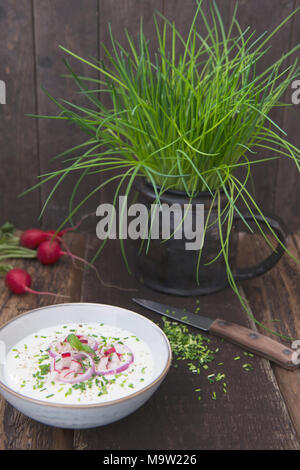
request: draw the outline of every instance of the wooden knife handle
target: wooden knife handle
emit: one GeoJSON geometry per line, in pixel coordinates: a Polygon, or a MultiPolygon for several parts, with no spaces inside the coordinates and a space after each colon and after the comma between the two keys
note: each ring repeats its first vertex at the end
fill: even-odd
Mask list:
{"type": "Polygon", "coordinates": [[[212,324],[209,330],[213,334],[224,338],[235,344],[241,346],[247,350],[270,360],[289,370],[297,368],[297,364],[292,361],[293,356],[292,356],[295,351],[266,336],[262,335],[255,331],[228,321],[220,319],[216,319],[212,324]]]}

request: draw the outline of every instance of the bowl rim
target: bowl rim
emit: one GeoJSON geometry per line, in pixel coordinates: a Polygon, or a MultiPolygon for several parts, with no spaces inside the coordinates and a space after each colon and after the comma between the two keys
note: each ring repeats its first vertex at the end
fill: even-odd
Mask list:
{"type": "Polygon", "coordinates": [[[81,305],[88,305],[112,307],[119,309],[125,310],[131,314],[140,317],[151,324],[151,326],[158,330],[164,339],[168,352],[168,356],[166,364],[162,372],[157,378],[141,389],[124,397],[100,403],[79,404],[57,403],[49,402],[29,397],[18,392],[8,386],[0,379],[0,391],[4,389],[7,392],[22,400],[42,406],[46,406],[54,408],[82,409],[91,408],[95,408],[115,405],[132,399],[142,394],[153,387],[157,383],[161,381],[166,375],[170,367],[172,359],[172,352],[169,340],[163,330],[151,320],[143,315],[123,307],[107,304],[87,302],[71,302],[69,303],[53,304],[40,307],[22,313],[10,320],[0,327],[0,333],[8,325],[16,321],[21,317],[28,315],[37,311],[46,309],[47,308],[54,308],[66,306],[81,305]]]}

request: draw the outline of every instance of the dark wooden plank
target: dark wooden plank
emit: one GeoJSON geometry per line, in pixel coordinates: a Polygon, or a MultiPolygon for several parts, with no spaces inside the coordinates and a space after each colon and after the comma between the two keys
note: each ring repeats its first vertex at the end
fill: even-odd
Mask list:
{"type": "MultiPolygon", "coordinates": [[[[243,28],[250,26],[251,31],[256,30],[256,38],[265,31],[270,32],[283,20],[292,12],[294,5],[294,0],[266,0],[262,2],[259,0],[245,0],[239,3],[238,14],[238,19],[243,28]]],[[[254,194],[257,202],[263,210],[271,212],[275,211],[275,204],[276,194],[281,194],[282,187],[276,187],[276,177],[278,169],[278,161],[276,160],[252,166],[252,171],[255,190],[254,194]]],[[[288,51],[290,44],[290,34],[292,23],[290,20],[271,40],[270,44],[272,47],[263,58],[258,62],[257,73],[260,73],[277,60],[283,54],[288,51]]],[[[270,117],[280,126],[283,126],[284,109],[280,108],[276,108],[271,111],[270,117]]],[[[257,149],[258,157],[263,158],[271,156],[271,153],[262,149],[257,149]]],[[[253,189],[249,183],[249,189],[253,189]]],[[[276,154],[272,151],[272,156],[276,154]]],[[[287,191],[284,188],[283,192],[287,191]]]]}
{"type": "MultiPolygon", "coordinates": [[[[298,174],[293,163],[288,158],[259,164],[252,167],[256,201],[263,210],[280,214],[284,211],[285,219],[293,229],[299,225],[299,214],[296,210],[299,194],[295,189],[298,183],[298,174]],[[286,182],[291,180],[292,184],[287,186],[286,182]]],[[[239,3],[237,17],[243,29],[250,26],[251,31],[255,30],[257,37],[265,31],[271,31],[286,17],[290,14],[295,7],[294,0],[283,1],[279,0],[267,0],[263,2],[256,0],[245,0],[239,3]]],[[[297,33],[299,29],[300,14],[297,21],[291,21],[278,33],[271,40],[272,48],[258,64],[257,73],[261,72],[297,43],[297,33]],[[294,31],[292,42],[291,37],[292,26],[294,31]]],[[[165,0],[164,12],[166,16],[175,21],[182,34],[186,37],[196,8],[195,2],[191,0],[184,2],[184,10],[181,1],[171,0],[165,0]]],[[[294,144],[299,145],[299,136],[297,130],[299,126],[299,119],[295,109],[288,114],[288,110],[280,109],[274,109],[271,114],[271,118],[286,130],[294,144]]],[[[225,28],[229,23],[232,15],[234,2],[229,2],[225,0],[218,0],[218,6],[224,20],[225,28]]],[[[260,149],[256,149],[260,157],[269,157],[271,153],[260,149]]],[[[208,11],[208,2],[204,1],[203,5],[206,12],[208,11]]],[[[287,91],[286,100],[290,100],[290,90],[287,91]]],[[[202,29],[201,21],[199,21],[199,28],[202,29]]],[[[252,187],[249,183],[248,188],[252,191],[252,187]]]]}
{"type": "MultiPolygon", "coordinates": [[[[155,9],[163,13],[163,0],[148,0],[146,3],[139,0],[124,0],[121,2],[118,0],[99,0],[99,29],[100,45],[104,44],[106,48],[110,51],[112,50],[109,28],[110,23],[113,36],[122,46],[128,49],[129,47],[125,32],[126,29],[132,37],[137,40],[140,29],[140,19],[143,18],[143,29],[145,36],[149,41],[149,48],[152,58],[157,48],[157,42],[154,18],[155,9]]],[[[114,190],[119,181],[104,187],[100,194],[100,202],[110,202],[113,200],[114,190]]],[[[106,94],[101,94],[101,100],[106,106],[111,107],[110,99],[106,94]]],[[[104,49],[100,46],[100,57],[107,65],[104,49]]],[[[103,182],[105,179],[105,173],[101,177],[103,182]]],[[[110,172],[109,175],[117,174],[117,172],[110,172]]],[[[158,15],[158,22],[160,25],[160,19],[158,15]]]]}
{"type": "MultiPolygon", "coordinates": [[[[151,399],[140,409],[130,416],[117,423],[101,428],[90,430],[75,431],[75,448],[80,449],[254,449],[294,449],[299,448],[295,433],[268,361],[257,357],[249,359],[244,356],[239,348],[211,336],[211,349],[221,348],[216,355],[216,361],[198,376],[188,370],[186,364],[180,363],[178,368],[172,368],[163,384],[151,399]],[[225,372],[228,393],[224,394],[221,387],[208,383],[207,375],[217,372],[225,372]],[[246,362],[251,362],[255,369],[247,373],[241,365],[246,362]],[[197,387],[202,389],[202,401],[198,401],[196,391],[197,387]],[[217,395],[217,400],[212,400],[213,390],[217,395]],[[233,360],[237,355],[241,355],[241,360],[233,360]],[[216,365],[223,362],[222,366],[216,365]]],[[[99,271],[106,282],[126,288],[136,288],[138,292],[127,292],[112,288],[101,287],[94,274],[87,272],[84,280],[82,297],[84,301],[108,303],[135,310],[161,325],[160,317],[132,303],[131,296],[135,296],[152,299],[194,311],[200,306],[200,313],[215,318],[219,316],[247,326],[252,326],[233,293],[229,288],[215,295],[199,297],[199,305],[194,298],[182,298],[156,293],[137,283],[134,278],[128,274],[115,243],[110,241],[98,262],[99,271]]],[[[91,257],[99,243],[92,235],[89,239],[87,256],[91,257]]]]}
{"type": "MultiPolygon", "coordinates": [[[[35,37],[37,81],[38,113],[44,115],[60,114],[58,108],[50,101],[41,88],[42,86],[57,99],[65,99],[77,104],[83,103],[88,104],[78,92],[77,86],[72,79],[64,79],[61,75],[68,73],[61,59],[68,59],[75,71],[80,75],[87,75],[91,77],[97,77],[97,72],[79,61],[62,52],[59,48],[59,44],[85,58],[98,58],[98,0],[91,0],[83,4],[81,0],[51,1],[47,0],[44,2],[34,1],[35,37]]],[[[41,173],[60,168],[60,161],[51,162],[50,158],[88,139],[86,134],[75,127],[60,121],[48,120],[38,120],[41,173]]],[[[80,175],[76,174],[67,177],[52,199],[43,222],[49,227],[57,226],[68,213],[68,202],[75,183],[80,175]]],[[[90,177],[79,193],[86,195],[90,186],[95,186],[98,179],[90,177]]],[[[41,191],[43,203],[46,199],[54,183],[44,185],[41,191]]],[[[97,207],[97,197],[83,209],[83,213],[89,213],[97,207]]]]}
{"type": "MultiPolygon", "coordinates": [[[[175,21],[176,28],[177,28],[185,40],[187,38],[197,7],[197,3],[193,0],[186,0],[183,8],[183,3],[179,0],[164,0],[164,7],[163,14],[171,21],[175,21]]],[[[228,27],[232,12],[234,2],[231,0],[217,0],[216,3],[221,14],[225,29],[228,27]]],[[[206,30],[201,16],[199,16],[197,22],[199,32],[206,35],[206,30]]],[[[209,0],[204,0],[202,4],[203,9],[208,18],[210,18],[209,7],[209,0]]],[[[180,43],[178,43],[179,49],[180,47],[180,43]]]]}
{"type": "Polygon", "coordinates": [[[36,221],[39,211],[39,191],[25,198],[17,199],[18,194],[34,184],[36,176],[39,171],[39,166],[37,146],[36,122],[29,117],[25,117],[25,113],[36,113],[33,37],[32,8],[31,1],[21,0],[12,0],[8,2],[1,2],[0,11],[0,79],[6,83],[6,104],[0,104],[1,133],[0,137],[1,157],[0,188],[1,186],[0,211],[2,222],[9,219],[20,227],[24,227],[29,223],[36,221]]]}
{"type": "MultiPolygon", "coordinates": [[[[284,207],[290,207],[285,213],[286,218],[295,227],[298,223],[298,217],[294,215],[298,193],[295,189],[298,175],[291,161],[286,161],[282,163],[272,161],[252,166],[256,199],[259,205],[266,211],[275,211],[280,213],[284,207]],[[286,181],[291,179],[293,183],[287,188],[286,181]],[[275,183],[278,176],[278,184],[275,183]]],[[[239,2],[237,17],[243,29],[250,26],[251,31],[255,30],[257,37],[265,31],[271,31],[286,17],[290,14],[295,6],[294,0],[266,0],[262,2],[258,0],[246,0],[239,2]]],[[[259,73],[269,66],[291,47],[297,43],[298,20],[294,25],[294,34],[292,43],[290,38],[293,22],[291,21],[278,33],[271,39],[272,48],[259,63],[257,71],[259,73]]],[[[184,9],[180,0],[164,0],[164,13],[170,20],[175,20],[176,24],[183,36],[187,37],[189,26],[195,13],[196,5],[193,0],[184,1],[184,9]]],[[[299,140],[297,130],[299,126],[299,120],[294,113],[290,113],[289,121],[286,118],[284,127],[294,143],[298,144],[299,140]]],[[[229,24],[233,10],[234,1],[220,0],[217,3],[226,28],[229,24]]],[[[281,109],[272,110],[271,118],[281,126],[283,126],[285,110],[281,109]]],[[[259,157],[267,157],[271,154],[258,149],[259,157]]],[[[208,2],[204,0],[203,5],[205,11],[208,12],[208,2]]],[[[199,20],[199,30],[204,26],[199,20]]]]}
{"type": "MultiPolygon", "coordinates": [[[[300,339],[300,296],[299,292],[300,272],[300,266],[285,254],[281,261],[270,271],[262,277],[243,283],[243,287],[248,298],[254,315],[261,322],[266,326],[279,333],[296,339],[300,339]]],[[[274,372],[281,392],[283,396],[294,425],[300,437],[300,409],[298,396],[300,384],[300,373],[299,369],[293,372],[287,371],[277,366],[274,366],[274,372]]],[[[260,236],[249,236],[244,236],[240,246],[240,250],[239,254],[240,262],[246,264],[254,263],[266,256],[268,249],[260,236]]],[[[289,249],[297,259],[300,259],[300,235],[299,231],[290,236],[289,249]]]]}
{"type": "MultiPolygon", "coordinates": [[[[122,45],[128,44],[125,33],[125,28],[132,35],[137,38],[140,28],[140,18],[143,17],[143,28],[145,36],[151,41],[149,46],[152,52],[157,45],[155,27],[153,17],[155,10],[162,12],[163,10],[163,0],[150,0],[146,3],[139,0],[124,0],[121,2],[118,0],[99,0],[99,9],[100,39],[106,46],[110,46],[110,40],[108,26],[110,23],[113,34],[122,45]]],[[[103,53],[101,52],[101,58],[103,58],[103,53]]]]}
{"type": "MultiPolygon", "coordinates": [[[[2,280],[0,286],[0,324],[2,325],[19,314],[40,306],[71,301],[80,301],[80,291],[82,275],[82,269],[75,269],[70,259],[63,257],[58,264],[52,267],[48,266],[43,266],[37,261],[17,261],[14,265],[28,270],[32,277],[34,289],[53,292],[58,292],[65,295],[69,295],[71,299],[63,298],[56,298],[48,296],[38,296],[29,294],[24,296],[17,296],[9,293],[2,280]]],[[[35,422],[16,410],[1,398],[0,403],[0,449],[38,449],[42,450],[51,449],[71,449],[73,445],[73,431],[54,428],[35,422]]],[[[71,251],[80,256],[84,254],[85,241],[83,235],[69,235],[66,239],[71,251]]]]}
{"type": "MultiPolygon", "coordinates": [[[[275,206],[274,210],[277,214],[281,214],[288,225],[289,230],[294,230],[299,229],[300,223],[300,213],[298,209],[300,204],[300,193],[297,189],[299,186],[299,173],[296,169],[293,161],[287,158],[283,158],[278,162],[276,178],[275,182],[276,190],[275,206]]],[[[292,108],[285,108],[283,116],[283,128],[288,134],[288,138],[296,147],[300,148],[300,141],[299,128],[300,124],[299,111],[299,105],[293,104],[292,108]]],[[[291,49],[299,43],[300,13],[293,18],[289,47],[291,49]]],[[[291,104],[292,94],[295,90],[290,87],[285,95],[285,102],[291,104]]],[[[291,58],[292,63],[299,54],[297,51],[291,58]]],[[[294,8],[298,7],[298,2],[294,1],[294,8]]]]}

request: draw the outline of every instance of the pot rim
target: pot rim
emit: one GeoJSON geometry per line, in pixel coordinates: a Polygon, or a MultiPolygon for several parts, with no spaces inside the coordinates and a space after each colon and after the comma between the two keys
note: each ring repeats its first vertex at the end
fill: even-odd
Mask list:
{"type": "MultiPolygon", "coordinates": [[[[163,192],[160,196],[163,200],[179,199],[184,200],[188,202],[196,203],[201,201],[203,204],[203,199],[211,200],[213,196],[209,191],[205,191],[199,192],[193,197],[188,196],[186,192],[178,190],[167,190],[163,192]]],[[[141,178],[137,183],[137,188],[140,192],[149,197],[150,196],[156,199],[156,195],[151,182],[147,181],[146,178],[141,178]]],[[[220,194],[222,199],[227,199],[226,195],[223,189],[220,189],[220,194]]],[[[161,186],[156,186],[157,190],[161,188],[161,186]]],[[[215,201],[214,205],[218,203],[215,201]]]]}

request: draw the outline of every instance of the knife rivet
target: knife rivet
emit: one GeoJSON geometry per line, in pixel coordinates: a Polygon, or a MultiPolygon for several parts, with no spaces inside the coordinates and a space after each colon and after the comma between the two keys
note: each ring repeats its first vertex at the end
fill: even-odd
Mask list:
{"type": "Polygon", "coordinates": [[[289,367],[290,366],[296,367],[296,364],[291,361],[287,361],[286,363],[289,367]]]}
{"type": "Polygon", "coordinates": [[[258,334],[254,333],[250,333],[249,336],[249,337],[253,339],[257,339],[258,338],[258,334]]]}
{"type": "Polygon", "coordinates": [[[229,326],[230,324],[230,322],[223,320],[219,320],[218,323],[220,326],[229,326]]]}
{"type": "Polygon", "coordinates": [[[291,353],[292,352],[288,349],[284,349],[282,352],[286,355],[290,355],[291,353]]]}

